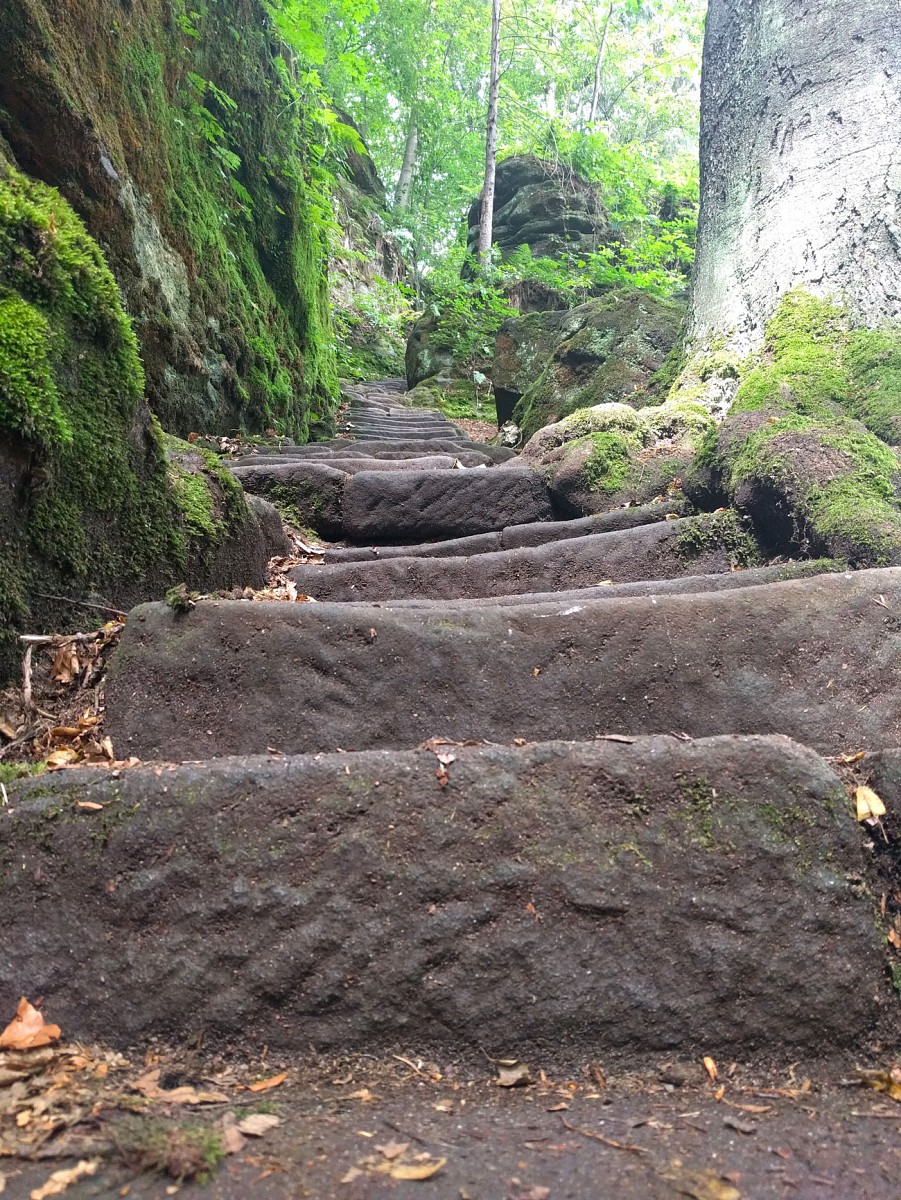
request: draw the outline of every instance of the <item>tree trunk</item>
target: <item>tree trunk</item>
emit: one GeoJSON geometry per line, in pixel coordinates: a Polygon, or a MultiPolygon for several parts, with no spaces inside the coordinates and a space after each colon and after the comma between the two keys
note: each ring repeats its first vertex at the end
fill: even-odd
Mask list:
{"type": "Polygon", "coordinates": [[[492,18],[491,51],[488,110],[486,134],[485,172],[481,199],[478,253],[481,269],[486,270],[490,265],[490,256],[492,240],[497,146],[500,40],[500,14],[501,0],[492,0],[492,18]]]}
{"type": "Polygon", "coordinates": [[[596,54],[593,87],[587,126],[590,129],[596,119],[600,96],[601,73],[606,47],[607,35],[615,4],[611,3],[607,11],[596,54]]]}
{"type": "Polygon", "coordinates": [[[701,122],[701,207],[688,343],[697,346],[722,335],[740,353],[759,347],[767,320],[790,289],[802,285],[817,295],[840,297],[857,323],[874,327],[887,318],[901,318],[901,152],[901,6],[897,0],[753,0],[710,0],[705,38],[701,122]]]}
{"type": "Polygon", "coordinates": [[[400,210],[404,210],[408,208],[417,158],[419,139],[419,130],[414,116],[411,112],[402,165],[395,193],[395,207],[400,210]]]}

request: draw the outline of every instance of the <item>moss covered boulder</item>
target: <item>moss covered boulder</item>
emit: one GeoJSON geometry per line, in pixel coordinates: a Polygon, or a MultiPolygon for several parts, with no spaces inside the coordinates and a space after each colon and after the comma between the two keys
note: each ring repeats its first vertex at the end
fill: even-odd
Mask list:
{"type": "Polygon", "coordinates": [[[564,339],[558,342],[537,379],[527,388],[515,408],[514,417],[527,438],[544,426],[582,408],[613,401],[624,401],[641,407],[666,390],[661,376],[657,377],[679,337],[684,309],[680,302],[660,299],[637,289],[619,290],[571,310],[564,339]]]}
{"type": "Polygon", "coordinates": [[[674,398],[639,410],[622,403],[610,403],[579,410],[537,432],[524,447],[521,458],[539,470],[548,485],[558,513],[566,517],[602,512],[624,505],[644,504],[659,497],[668,500],[681,493],[682,480],[692,463],[696,447],[715,426],[713,417],[702,405],[674,398]]]}
{"type": "Polygon", "coordinates": [[[854,330],[842,307],[800,289],[787,294],[768,326],[762,353],[742,363],[733,402],[724,423],[707,437],[688,487],[701,503],[726,499],[752,516],[762,541],[776,549],[842,558],[852,565],[884,565],[901,563],[901,464],[896,449],[901,409],[901,329],[854,330]]]}
{"type": "Polygon", "coordinates": [[[8,653],[13,630],[50,623],[59,628],[73,617],[52,596],[99,596],[120,606],[157,594],[176,581],[203,587],[262,582],[266,553],[258,520],[248,509],[239,486],[210,453],[164,437],[145,404],[144,375],[132,326],[123,310],[119,290],[97,244],[59,193],[12,170],[0,153],[0,625],[8,653]]]}

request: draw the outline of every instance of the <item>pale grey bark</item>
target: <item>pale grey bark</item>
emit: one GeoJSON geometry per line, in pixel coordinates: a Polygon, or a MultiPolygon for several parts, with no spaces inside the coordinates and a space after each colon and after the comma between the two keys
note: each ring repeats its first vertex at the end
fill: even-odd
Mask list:
{"type": "Polygon", "coordinates": [[[701,133],[701,210],[688,344],[697,346],[721,334],[740,352],[758,347],[765,323],[787,291],[801,284],[817,294],[841,296],[857,321],[870,326],[901,317],[901,5],[893,0],[710,0],[704,51],[701,133]]]}
{"type": "Polygon", "coordinates": [[[402,210],[408,208],[417,158],[420,133],[414,115],[411,114],[401,169],[395,193],[395,208],[402,210]]]}
{"type": "Polygon", "coordinates": [[[611,3],[608,8],[600,36],[596,54],[595,63],[592,94],[587,124],[590,129],[596,119],[599,104],[603,62],[606,49],[607,36],[615,5],[611,3]]]}
{"type": "Polygon", "coordinates": [[[492,0],[492,23],[488,110],[486,132],[485,174],[481,200],[478,251],[479,262],[484,269],[489,264],[493,230],[493,216],[497,151],[497,130],[499,79],[500,37],[500,14],[501,0],[492,0]]]}

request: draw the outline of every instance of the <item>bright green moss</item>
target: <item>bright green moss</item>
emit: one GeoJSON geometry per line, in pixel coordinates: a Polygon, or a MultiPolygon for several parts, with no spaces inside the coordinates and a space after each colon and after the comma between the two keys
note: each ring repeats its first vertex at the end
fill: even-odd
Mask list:
{"type": "Polygon", "coordinates": [[[797,539],[817,549],[844,555],[855,565],[895,562],[901,552],[901,509],[898,502],[901,465],[895,452],[870,429],[886,428],[900,360],[895,357],[895,333],[851,330],[843,309],[798,289],[787,295],[768,326],[764,351],[739,387],[729,418],[732,429],[743,414],[760,414],[745,436],[720,438],[716,449],[706,443],[700,457],[724,470],[726,489],[734,495],[750,484],[788,497],[798,526],[797,539]]]}
{"type": "Polygon", "coordinates": [[[760,565],[760,554],[755,540],[736,512],[728,511],[702,515],[693,519],[687,529],[678,536],[676,543],[677,553],[686,557],[693,557],[719,550],[727,551],[733,566],[744,568],[760,565]]]}
{"type": "Polygon", "coordinates": [[[0,301],[0,426],[17,432],[23,437],[47,444],[64,444],[71,441],[71,430],[61,410],[50,358],[52,336],[49,324],[43,315],[29,303],[18,296],[10,295],[0,301]]]}
{"type": "Polygon", "coordinates": [[[626,433],[603,432],[591,434],[574,442],[572,446],[591,445],[591,452],[582,469],[581,477],[585,487],[592,491],[612,495],[626,486],[633,472],[633,455],[641,446],[641,438],[626,433]]]}

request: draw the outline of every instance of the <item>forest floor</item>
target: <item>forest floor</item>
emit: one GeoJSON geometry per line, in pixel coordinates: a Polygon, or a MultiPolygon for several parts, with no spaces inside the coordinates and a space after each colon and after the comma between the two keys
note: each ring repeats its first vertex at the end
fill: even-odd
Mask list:
{"type": "MultiPolygon", "coordinates": [[[[897,1200],[901,1195],[901,1108],[852,1080],[813,1068],[807,1077],[797,1064],[782,1072],[728,1066],[712,1081],[699,1062],[665,1062],[646,1074],[603,1075],[600,1065],[588,1064],[571,1078],[549,1078],[537,1066],[529,1069],[530,1085],[499,1087],[490,1064],[472,1069],[436,1066],[414,1058],[318,1058],[299,1063],[202,1058],[193,1053],[155,1055],[129,1069],[120,1057],[93,1051],[89,1082],[77,1084],[77,1103],[86,1116],[51,1145],[71,1156],[66,1162],[0,1157],[0,1181],[5,1180],[4,1200],[40,1199],[64,1192],[72,1200],[206,1195],[211,1200],[298,1200],[302,1197],[395,1198],[432,1197],[436,1200],[669,1200],[680,1196],[703,1200],[897,1200]],[[172,1177],[203,1165],[203,1129],[224,1136],[232,1151],[202,1184],[172,1177]],[[155,1084],[178,1089],[181,1099],[219,1096],[207,1103],[173,1103],[153,1097],[155,1084]],[[248,1118],[260,1120],[261,1137],[235,1133],[248,1118]],[[75,1177],[57,1176],[58,1191],[46,1190],[56,1171],[73,1172],[75,1177]],[[106,1057],[113,1065],[97,1079],[96,1064],[106,1057]],[[268,1087],[253,1093],[251,1080],[268,1087]]],[[[55,1100],[33,1118],[38,1125],[64,1104],[67,1090],[58,1086],[55,1100]]]]}

